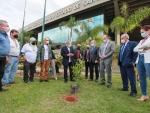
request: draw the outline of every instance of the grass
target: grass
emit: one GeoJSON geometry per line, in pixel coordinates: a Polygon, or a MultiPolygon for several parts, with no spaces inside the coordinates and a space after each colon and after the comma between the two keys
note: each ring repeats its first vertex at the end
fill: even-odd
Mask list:
{"type": "Polygon", "coordinates": [[[43,82],[44,83],[39,83],[39,79],[35,79],[35,82],[26,84],[24,83],[23,82],[22,78],[18,77],[15,78],[15,82],[16,81],[20,83],[12,85],[9,87],[9,91],[0,93],[0,113],[149,113],[150,111],[150,100],[149,100],[145,102],[140,102],[135,100],[141,96],[140,86],[137,86],[138,90],[138,94],[137,97],[130,97],[127,95],[131,92],[122,92],[115,89],[120,88],[122,87],[121,83],[121,79],[119,75],[115,74],[113,74],[113,83],[112,88],[107,89],[107,85],[101,86],[94,82],[90,82],[84,79],[80,81],[79,82],[80,85],[79,92],[75,95],[79,97],[79,101],[76,103],[72,104],[64,102],[61,98],[64,95],[69,94],[70,89],[70,85],[74,83],[72,82],[64,83],[62,78],[58,78],[58,80],[52,80],[51,78],[49,83],[43,82]]]}

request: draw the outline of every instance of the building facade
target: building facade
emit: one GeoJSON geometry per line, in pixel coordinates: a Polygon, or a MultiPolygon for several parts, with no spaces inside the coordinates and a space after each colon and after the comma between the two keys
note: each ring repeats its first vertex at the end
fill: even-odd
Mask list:
{"type": "MultiPolygon", "coordinates": [[[[70,29],[66,27],[62,27],[62,31],[58,26],[60,22],[64,21],[68,21],[70,16],[72,15],[73,16],[77,19],[75,20],[80,20],[86,22],[92,27],[93,27],[99,24],[102,25],[107,24],[105,25],[109,25],[113,19],[114,18],[119,15],[119,10],[121,6],[122,2],[126,2],[129,6],[129,14],[133,13],[133,12],[139,8],[145,6],[149,6],[150,8],[150,0],[80,0],[76,2],[53,13],[46,16],[45,21],[45,29],[44,36],[48,36],[54,43],[65,43],[69,38],[70,29]]],[[[38,38],[38,41],[41,41],[42,21],[42,17],[41,19],[37,20],[34,22],[26,26],[25,25],[25,30],[28,31],[32,30],[37,33],[36,34],[35,37],[38,38]]],[[[140,28],[136,28],[132,33],[129,33],[131,41],[132,40],[133,40],[137,41],[141,39],[139,31],[140,28]]],[[[120,33],[113,33],[109,32],[109,34],[114,41],[118,44],[120,43],[120,33]]],[[[150,18],[146,19],[141,23],[141,25],[150,24],[150,18]]],[[[73,30],[73,36],[72,40],[75,41],[77,37],[77,35],[73,30]]],[[[76,26],[73,28],[80,30],[80,25],[76,26]]]]}

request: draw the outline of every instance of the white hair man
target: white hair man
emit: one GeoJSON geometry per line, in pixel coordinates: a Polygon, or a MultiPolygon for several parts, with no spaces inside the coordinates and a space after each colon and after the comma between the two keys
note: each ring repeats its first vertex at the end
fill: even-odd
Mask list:
{"type": "Polygon", "coordinates": [[[33,37],[31,37],[29,43],[25,44],[22,49],[21,52],[23,56],[24,62],[24,77],[23,79],[25,83],[28,83],[30,80],[30,82],[34,82],[34,78],[33,80],[34,76],[36,63],[37,55],[37,49],[38,51],[36,44],[36,39],[33,37]],[[30,71],[30,78],[28,75],[29,69],[30,71]],[[28,79],[29,77],[29,81],[28,79]]]}
{"type": "Polygon", "coordinates": [[[131,96],[135,97],[137,95],[136,82],[134,67],[135,62],[138,54],[137,52],[133,52],[133,49],[136,47],[137,43],[133,41],[129,41],[129,36],[128,34],[124,34],[122,35],[121,36],[121,42],[122,44],[120,48],[119,56],[118,61],[118,65],[120,66],[120,70],[123,84],[123,88],[118,88],[118,90],[124,91],[128,91],[128,80],[130,81],[131,89],[131,93],[128,95],[131,96]]]}
{"type": "Polygon", "coordinates": [[[44,37],[43,40],[43,44],[40,45],[38,49],[38,56],[37,61],[41,63],[40,79],[40,82],[46,81],[44,82],[49,82],[48,79],[48,74],[50,63],[52,56],[52,52],[51,47],[49,43],[49,38],[48,37],[44,37]]]}

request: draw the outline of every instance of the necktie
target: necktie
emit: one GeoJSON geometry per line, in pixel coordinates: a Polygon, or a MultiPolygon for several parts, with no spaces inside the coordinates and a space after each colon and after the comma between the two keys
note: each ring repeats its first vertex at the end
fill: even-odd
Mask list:
{"type": "Polygon", "coordinates": [[[123,44],[120,51],[120,60],[122,63],[122,58],[125,46],[124,44],[123,44]]]}
{"type": "Polygon", "coordinates": [[[94,49],[94,45],[91,50],[92,52],[94,49]]]}
{"type": "Polygon", "coordinates": [[[77,57],[77,59],[80,58],[80,50],[78,50],[77,57]]]}
{"type": "Polygon", "coordinates": [[[86,60],[88,58],[89,50],[87,50],[86,55],[86,60]]]}

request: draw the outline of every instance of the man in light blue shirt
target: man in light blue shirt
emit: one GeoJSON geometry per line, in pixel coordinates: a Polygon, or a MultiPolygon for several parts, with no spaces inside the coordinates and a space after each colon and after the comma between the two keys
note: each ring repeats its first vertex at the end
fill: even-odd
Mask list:
{"type": "Polygon", "coordinates": [[[8,89],[4,89],[2,88],[2,84],[1,80],[4,74],[4,70],[6,63],[8,63],[9,60],[7,56],[9,54],[10,48],[10,44],[9,39],[7,33],[8,33],[10,29],[8,24],[7,21],[3,20],[0,20],[0,92],[5,91],[9,90],[8,89]]]}

